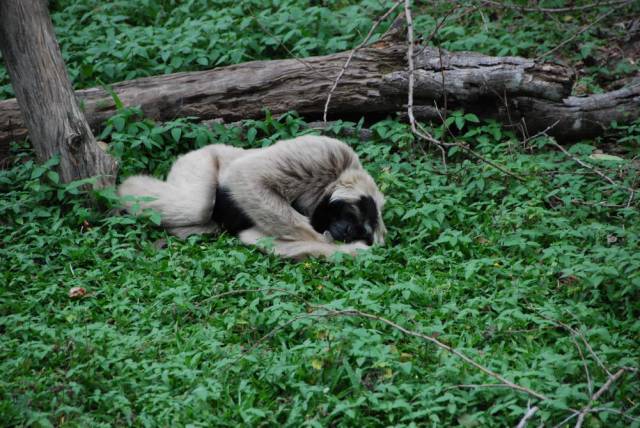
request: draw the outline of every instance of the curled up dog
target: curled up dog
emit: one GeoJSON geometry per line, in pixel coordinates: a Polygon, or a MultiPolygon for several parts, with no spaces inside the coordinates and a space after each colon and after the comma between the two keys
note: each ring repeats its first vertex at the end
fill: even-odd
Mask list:
{"type": "MultiPolygon", "coordinates": [[[[337,252],[352,254],[376,244],[383,244],[386,231],[382,218],[384,198],[371,176],[364,170],[356,154],[350,147],[338,140],[319,136],[304,136],[283,141],[265,148],[247,150],[220,144],[209,145],[179,157],[173,165],[165,181],[143,175],[129,177],[118,188],[119,196],[150,197],[139,203],[142,208],[150,208],[160,213],[162,226],[175,236],[184,237],[192,234],[228,232],[237,236],[245,244],[256,245],[261,238],[273,238],[273,246],[270,251],[287,258],[301,259],[311,256],[327,257],[337,252]]],[[[123,198],[130,213],[134,204],[131,198],[123,198]]]]}

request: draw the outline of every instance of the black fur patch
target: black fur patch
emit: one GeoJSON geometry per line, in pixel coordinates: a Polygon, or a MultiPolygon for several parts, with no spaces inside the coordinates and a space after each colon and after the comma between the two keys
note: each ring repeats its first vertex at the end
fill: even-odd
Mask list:
{"type": "Polygon", "coordinates": [[[230,193],[225,187],[219,187],[216,191],[216,196],[213,213],[212,214],[212,219],[226,231],[235,235],[242,231],[250,228],[254,226],[253,222],[232,198],[230,193]]]}
{"type": "Polygon", "coordinates": [[[373,198],[366,196],[361,197],[356,203],[349,203],[339,200],[331,202],[328,195],[317,206],[311,217],[311,225],[317,232],[322,233],[328,230],[334,238],[339,241],[350,242],[357,240],[365,240],[370,246],[373,242],[373,235],[372,231],[376,229],[378,225],[378,211],[373,198]]]}
{"type": "Polygon", "coordinates": [[[375,230],[378,225],[378,210],[374,201],[372,197],[368,196],[362,196],[358,202],[358,207],[366,222],[375,230]]]}
{"type": "MultiPolygon", "coordinates": [[[[317,232],[322,233],[328,229],[330,223],[335,215],[334,210],[332,210],[332,204],[330,204],[330,198],[331,197],[327,196],[323,198],[314,211],[311,217],[311,225],[317,232]]],[[[295,204],[294,207],[295,210],[295,204]]]]}

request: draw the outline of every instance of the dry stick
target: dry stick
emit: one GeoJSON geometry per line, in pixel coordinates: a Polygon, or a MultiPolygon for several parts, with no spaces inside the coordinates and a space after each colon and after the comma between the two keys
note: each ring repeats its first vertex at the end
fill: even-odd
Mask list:
{"type": "MultiPolygon", "coordinates": [[[[494,162],[484,157],[466,145],[462,143],[457,142],[453,144],[460,148],[464,151],[472,155],[478,159],[510,176],[516,178],[517,180],[525,182],[526,180],[525,178],[494,162]]],[[[455,140],[455,137],[448,126],[447,126],[441,113],[436,103],[435,107],[438,114],[442,121],[445,128],[455,140]]]]}
{"type": "Polygon", "coordinates": [[[477,369],[499,381],[507,387],[527,394],[544,401],[549,401],[550,398],[541,393],[526,387],[514,383],[505,378],[501,375],[478,363],[463,353],[431,336],[416,331],[410,330],[388,319],[372,314],[353,309],[351,310],[330,310],[324,309],[328,312],[324,313],[326,317],[340,316],[365,318],[375,320],[383,323],[401,332],[406,335],[420,338],[431,343],[444,350],[456,356],[477,369]]]}
{"type": "Polygon", "coordinates": [[[575,335],[571,334],[571,338],[574,345],[578,351],[582,362],[587,381],[587,385],[589,394],[592,395],[593,393],[593,385],[587,363],[582,350],[579,344],[576,339],[575,335]]]}
{"type": "MultiPolygon", "coordinates": [[[[593,393],[593,385],[589,369],[581,347],[576,339],[578,333],[568,326],[560,322],[543,316],[546,319],[551,322],[557,327],[563,328],[569,332],[571,336],[571,339],[580,356],[586,376],[589,395],[591,396],[593,393]]],[[[605,373],[609,374],[609,372],[605,369],[605,373]]]]}
{"type": "Polygon", "coordinates": [[[564,419],[559,423],[554,426],[553,428],[558,428],[563,427],[571,420],[577,416],[580,413],[576,411],[564,419]]]}
{"type": "MultiPolygon", "coordinates": [[[[486,374],[498,380],[507,387],[520,391],[525,392],[544,401],[551,399],[540,393],[520,385],[514,383],[476,362],[459,351],[447,345],[435,338],[416,331],[409,330],[392,321],[376,315],[367,313],[357,310],[345,310],[343,311],[331,311],[327,312],[327,316],[352,316],[366,318],[376,320],[388,325],[401,332],[407,335],[417,337],[433,343],[438,347],[447,351],[455,355],[486,374]]],[[[592,396],[588,405],[580,411],[571,408],[567,409],[574,413],[566,420],[568,421],[577,415],[579,419],[576,428],[580,428],[585,415],[591,412],[596,401],[627,371],[636,371],[632,368],[623,367],[617,371],[614,375],[609,376],[607,382],[592,396]]],[[[534,410],[535,406],[526,413],[531,413],[530,418],[538,409],[534,410]]]]}
{"type": "Polygon", "coordinates": [[[549,137],[549,142],[555,147],[562,151],[565,155],[569,157],[583,167],[588,169],[592,171],[608,182],[612,185],[623,189],[629,192],[634,193],[635,189],[630,188],[623,185],[617,182],[602,172],[598,169],[584,162],[570,153],[555,141],[554,137],[549,137]]]}
{"type": "Polygon", "coordinates": [[[232,365],[236,363],[240,360],[246,355],[252,352],[256,349],[265,341],[272,337],[280,331],[297,321],[315,316],[320,317],[324,315],[322,314],[309,313],[311,314],[302,314],[295,317],[289,320],[283,324],[271,330],[270,332],[263,336],[257,341],[249,348],[243,351],[237,358],[232,361],[232,365]]]}
{"type": "Polygon", "coordinates": [[[575,428],[581,428],[584,421],[585,416],[589,413],[595,403],[627,370],[624,368],[620,368],[614,375],[610,376],[606,382],[602,386],[595,394],[593,394],[588,405],[581,410],[578,415],[578,419],[576,423],[575,428]]]}
{"type": "Polygon", "coordinates": [[[535,407],[530,407],[518,424],[516,428],[524,428],[527,424],[528,420],[532,418],[535,413],[539,410],[539,406],[533,406],[535,407]]]}
{"type": "Polygon", "coordinates": [[[538,315],[544,319],[565,329],[575,336],[581,339],[581,340],[593,358],[600,367],[608,376],[612,376],[611,372],[607,368],[586,339],[579,331],[566,324],[552,318],[546,316],[535,309],[534,307],[530,306],[532,310],[538,313],[538,315]]]}
{"type": "Polygon", "coordinates": [[[600,7],[612,6],[627,2],[627,0],[621,0],[605,2],[598,2],[580,6],[566,7],[555,8],[529,7],[517,6],[519,5],[506,4],[501,2],[489,0],[483,0],[482,3],[501,8],[517,10],[524,12],[560,13],[588,10],[589,9],[600,7]]]}
{"type": "Polygon", "coordinates": [[[328,110],[332,96],[340,80],[346,71],[355,53],[367,43],[380,23],[390,15],[400,4],[401,0],[397,0],[394,4],[388,11],[378,18],[378,20],[374,23],[363,41],[351,51],[347,59],[343,65],[327,97],[324,108],[323,116],[323,120],[326,124],[327,118],[328,110]]]}
{"type": "MultiPolygon", "coordinates": [[[[428,46],[428,45],[435,36],[439,30],[446,21],[453,13],[455,11],[461,7],[461,5],[456,5],[448,11],[440,21],[434,28],[430,34],[426,39],[419,40],[419,43],[423,44],[423,47],[419,51],[415,53],[415,57],[419,56],[428,46]]],[[[472,12],[479,7],[474,7],[470,8],[472,12]]],[[[465,12],[465,14],[469,12],[465,12]]]]}
{"type": "Polygon", "coordinates": [[[297,294],[288,290],[279,288],[261,288],[257,289],[244,289],[232,290],[211,296],[207,300],[217,299],[229,296],[254,292],[268,292],[275,291],[297,296],[297,294]]]}
{"type": "Polygon", "coordinates": [[[441,152],[443,163],[446,169],[446,154],[444,148],[444,143],[436,139],[427,131],[423,129],[418,130],[413,110],[414,71],[414,59],[413,48],[414,40],[412,16],[410,6],[410,0],[405,0],[404,6],[407,25],[407,46],[408,75],[408,91],[407,110],[412,132],[417,136],[435,145],[441,152]]]}
{"type": "Polygon", "coordinates": [[[556,120],[556,121],[543,130],[537,133],[532,136],[524,138],[522,142],[524,146],[528,142],[537,138],[541,136],[547,136],[548,138],[548,131],[549,131],[553,128],[559,124],[560,120],[556,120]]]}
{"type": "MultiPolygon", "coordinates": [[[[557,148],[580,165],[595,173],[614,186],[621,188],[629,192],[629,198],[625,207],[630,207],[634,197],[636,189],[629,187],[627,187],[617,182],[596,168],[584,162],[570,153],[555,141],[555,139],[547,134],[548,131],[557,125],[560,121],[558,120],[543,130],[537,133],[533,136],[525,139],[522,143],[525,143],[540,136],[544,136],[548,137],[548,141],[557,148]]],[[[622,207],[622,205],[612,205],[618,207],[622,207]]]]}
{"type": "MultiPolygon", "coordinates": [[[[466,385],[457,385],[461,387],[504,387],[519,391],[544,401],[550,401],[550,398],[541,393],[521,385],[513,383],[499,374],[480,364],[463,353],[431,336],[416,331],[410,330],[392,321],[377,315],[353,309],[349,310],[332,310],[319,306],[310,305],[310,307],[323,310],[299,315],[272,330],[261,338],[250,348],[242,352],[233,362],[234,363],[238,361],[261,345],[265,341],[272,337],[278,332],[297,321],[303,319],[315,317],[322,318],[341,317],[359,317],[379,321],[397,330],[406,335],[423,339],[452,354],[491,377],[498,380],[502,384],[466,385]]],[[[591,398],[589,404],[579,411],[572,408],[567,408],[572,414],[560,423],[558,428],[578,415],[579,419],[577,427],[580,427],[586,414],[601,411],[610,411],[634,420],[636,419],[615,409],[603,408],[592,408],[596,401],[627,371],[637,372],[634,368],[622,367],[616,374],[609,376],[607,381],[591,398]]],[[[528,410],[518,426],[523,428],[526,423],[538,410],[537,405],[528,410]]]]}
{"type": "MultiPolygon", "coordinates": [[[[412,17],[410,7],[410,0],[406,0],[404,5],[407,24],[407,36],[408,50],[407,54],[408,68],[408,92],[407,111],[412,131],[417,134],[417,129],[413,109],[414,70],[413,45],[414,42],[412,17]]],[[[431,135],[427,133],[430,138],[426,138],[430,141],[439,144],[439,141],[435,140],[431,135]]]]}
{"type": "Polygon", "coordinates": [[[599,17],[595,20],[581,28],[580,30],[575,33],[570,37],[558,45],[554,48],[540,55],[533,60],[537,61],[547,56],[561,48],[567,44],[571,42],[580,35],[591,28],[610,15],[615,11],[620,8],[630,3],[634,0],[627,0],[620,3],[609,11],[599,17]]]}
{"type": "Polygon", "coordinates": [[[588,413],[595,413],[606,412],[618,414],[626,419],[636,422],[640,421],[640,418],[627,414],[632,411],[640,405],[639,403],[624,411],[618,409],[605,407],[593,408],[588,413]]]}
{"type": "MultiPolygon", "coordinates": [[[[322,306],[308,305],[317,310],[311,313],[300,314],[274,329],[256,341],[252,347],[242,352],[232,363],[235,363],[254,350],[267,340],[272,337],[278,332],[299,320],[315,317],[322,318],[345,317],[357,317],[375,320],[383,323],[409,336],[417,337],[432,343],[438,347],[456,356],[477,369],[499,381],[504,387],[525,393],[542,401],[550,401],[550,398],[541,393],[526,387],[513,383],[499,374],[494,372],[488,368],[483,366],[461,352],[449,346],[435,338],[416,331],[409,330],[394,322],[385,318],[372,314],[353,309],[351,310],[336,310],[328,309],[322,306]]],[[[570,408],[569,410],[577,414],[578,411],[570,408]]]]}
{"type": "Polygon", "coordinates": [[[249,7],[249,12],[263,32],[264,32],[271,37],[295,60],[300,63],[316,75],[323,79],[330,81],[330,79],[319,71],[306,61],[295,54],[285,45],[282,39],[273,34],[270,30],[261,23],[257,15],[256,15],[251,7],[249,7]]]}
{"type": "Polygon", "coordinates": [[[444,388],[445,391],[458,388],[480,389],[481,388],[509,388],[509,386],[508,385],[500,384],[456,384],[458,385],[454,385],[444,388]]]}
{"type": "MultiPolygon", "coordinates": [[[[424,128],[418,129],[413,111],[414,68],[413,41],[414,41],[412,16],[410,6],[410,0],[405,0],[405,13],[407,24],[407,38],[408,48],[407,57],[409,70],[408,71],[408,96],[407,111],[412,131],[417,136],[429,142],[434,144],[440,149],[446,166],[444,147],[448,145],[436,139],[428,132],[424,128]]],[[[457,146],[484,162],[505,173],[521,181],[526,181],[524,178],[493,162],[487,159],[459,142],[456,142],[450,145],[457,146]]],[[[436,104],[436,109],[441,119],[444,120],[436,104]]],[[[451,133],[450,129],[445,125],[446,129],[451,133]]]]}

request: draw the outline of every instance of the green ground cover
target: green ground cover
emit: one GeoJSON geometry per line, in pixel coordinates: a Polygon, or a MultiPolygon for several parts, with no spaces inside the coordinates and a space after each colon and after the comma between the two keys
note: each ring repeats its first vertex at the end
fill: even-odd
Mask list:
{"type": "MultiPolygon", "coordinates": [[[[499,125],[460,113],[450,126],[479,153],[525,178],[521,181],[473,158],[452,152],[445,168],[437,154],[415,142],[407,126],[392,118],[370,125],[374,136],[367,142],[347,138],[387,196],[385,219],[389,231],[388,244],[354,259],[293,263],[241,246],[234,237],[194,237],[182,242],[154,227],[158,218],[112,215],[117,202],[112,188],[95,193],[92,206],[78,183],[60,184],[52,162],[37,165],[25,143],[14,146],[12,164],[0,174],[0,422],[5,425],[66,426],[274,426],[377,426],[515,426],[530,404],[541,406],[531,423],[553,425],[587,404],[591,394],[607,380],[605,368],[640,367],[640,216],[638,203],[623,187],[611,185],[539,139],[526,143],[499,125]],[[374,314],[449,344],[502,376],[551,398],[543,403],[513,389],[463,386],[496,383],[492,378],[431,344],[372,319],[324,315],[354,309],[374,314]],[[71,287],[84,287],[88,294],[75,300],[68,297],[71,287]],[[577,330],[576,338],[559,321],[577,330]]],[[[388,3],[373,1],[277,1],[215,2],[189,1],[95,2],[87,1],[52,1],[54,20],[74,85],[86,87],[137,77],[261,59],[328,53],[354,46],[388,3]]],[[[122,163],[122,176],[144,171],[163,176],[177,155],[214,141],[252,148],[310,131],[296,114],[245,122],[241,128],[207,127],[185,120],[155,124],[128,108],[109,120],[102,137],[122,163]]],[[[603,11],[548,17],[508,10],[474,12],[444,25],[437,38],[444,48],[476,50],[501,55],[539,56],[603,11]]],[[[609,138],[570,145],[570,153],[602,170],[622,186],[639,186],[640,123],[612,127],[609,138]],[[594,149],[614,150],[619,159],[593,159],[594,149]]],[[[605,22],[557,54],[583,65],[582,91],[595,92],[638,70],[627,58],[610,59],[599,31],[613,37],[622,30],[605,22]]],[[[629,373],[604,394],[595,407],[609,409],[588,415],[587,426],[638,426],[640,383],[637,374],[629,373]]],[[[415,12],[419,32],[429,35],[440,10],[418,5],[415,12]]],[[[11,97],[7,74],[0,67],[0,97],[11,97]]]]}

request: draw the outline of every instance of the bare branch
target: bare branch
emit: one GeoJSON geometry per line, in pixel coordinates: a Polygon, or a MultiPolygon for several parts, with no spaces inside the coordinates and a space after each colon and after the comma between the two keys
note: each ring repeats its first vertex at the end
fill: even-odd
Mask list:
{"type": "MultiPolygon", "coordinates": [[[[481,161],[516,179],[520,181],[526,181],[525,178],[494,162],[486,158],[478,153],[472,149],[467,145],[463,143],[457,141],[452,144],[456,146],[475,157],[481,161]]],[[[448,126],[446,124],[445,120],[436,104],[435,106],[436,110],[443,123],[443,125],[449,133],[451,137],[455,139],[455,137],[448,126]]]]}
{"type": "Polygon", "coordinates": [[[527,411],[523,417],[518,424],[516,428],[522,428],[526,427],[528,420],[532,418],[534,415],[539,409],[539,407],[535,406],[531,407],[529,407],[527,411]]]}
{"type": "Polygon", "coordinates": [[[214,295],[206,299],[209,300],[213,300],[229,296],[257,292],[272,292],[274,291],[292,295],[297,297],[297,294],[288,290],[279,288],[261,288],[257,289],[242,289],[232,290],[214,295]]]}
{"type": "Polygon", "coordinates": [[[329,317],[339,316],[367,318],[381,322],[401,332],[406,335],[416,337],[425,340],[450,353],[456,356],[477,369],[500,382],[508,388],[525,393],[531,396],[544,401],[549,401],[550,398],[541,393],[524,386],[514,383],[488,368],[480,364],[465,354],[431,336],[416,331],[410,330],[392,321],[374,314],[368,313],[353,309],[349,310],[332,310],[321,307],[316,307],[326,310],[324,316],[329,317]]]}
{"type": "Polygon", "coordinates": [[[325,103],[323,115],[323,121],[327,123],[327,116],[331,98],[341,79],[349,66],[354,55],[357,51],[366,45],[376,29],[382,21],[388,17],[400,4],[402,0],[397,0],[390,9],[377,19],[372,26],[363,41],[351,51],[347,59],[343,65],[330,90],[325,103]]]}
{"type": "Polygon", "coordinates": [[[282,40],[280,37],[278,37],[265,26],[261,22],[260,20],[251,7],[248,7],[249,12],[263,32],[264,32],[276,41],[287,53],[290,57],[298,62],[304,66],[314,74],[325,80],[330,80],[327,76],[321,73],[308,62],[291,51],[282,40]]]}
{"type": "Polygon", "coordinates": [[[608,369],[593,349],[582,333],[568,325],[558,320],[548,317],[536,310],[536,308],[530,306],[531,309],[537,312],[539,316],[550,322],[563,328],[570,332],[573,336],[580,338],[592,357],[601,368],[608,376],[612,376],[611,372],[608,369]]]}
{"type": "Polygon", "coordinates": [[[575,428],[580,428],[583,424],[585,416],[592,410],[593,406],[598,399],[626,372],[626,368],[621,368],[613,375],[609,377],[607,381],[602,386],[595,394],[593,394],[588,405],[581,410],[578,415],[578,419],[576,423],[575,428]]]}
{"type": "Polygon", "coordinates": [[[605,2],[597,2],[585,5],[555,8],[533,7],[528,7],[489,0],[483,0],[482,4],[490,5],[499,8],[517,10],[523,12],[557,13],[562,13],[580,11],[601,7],[613,6],[628,3],[628,0],[620,0],[605,2]]]}
{"type": "Polygon", "coordinates": [[[620,8],[630,3],[634,0],[626,0],[618,4],[618,6],[613,8],[588,24],[584,26],[578,31],[558,45],[554,48],[536,57],[533,61],[538,61],[556,51],[571,42],[580,35],[585,32],[620,8]]]}
{"type": "Polygon", "coordinates": [[[590,170],[608,182],[612,185],[633,193],[635,192],[635,190],[617,182],[602,172],[598,169],[586,163],[570,153],[563,147],[557,143],[553,137],[549,137],[548,141],[555,147],[562,151],[565,155],[569,157],[583,167],[590,170]]]}

